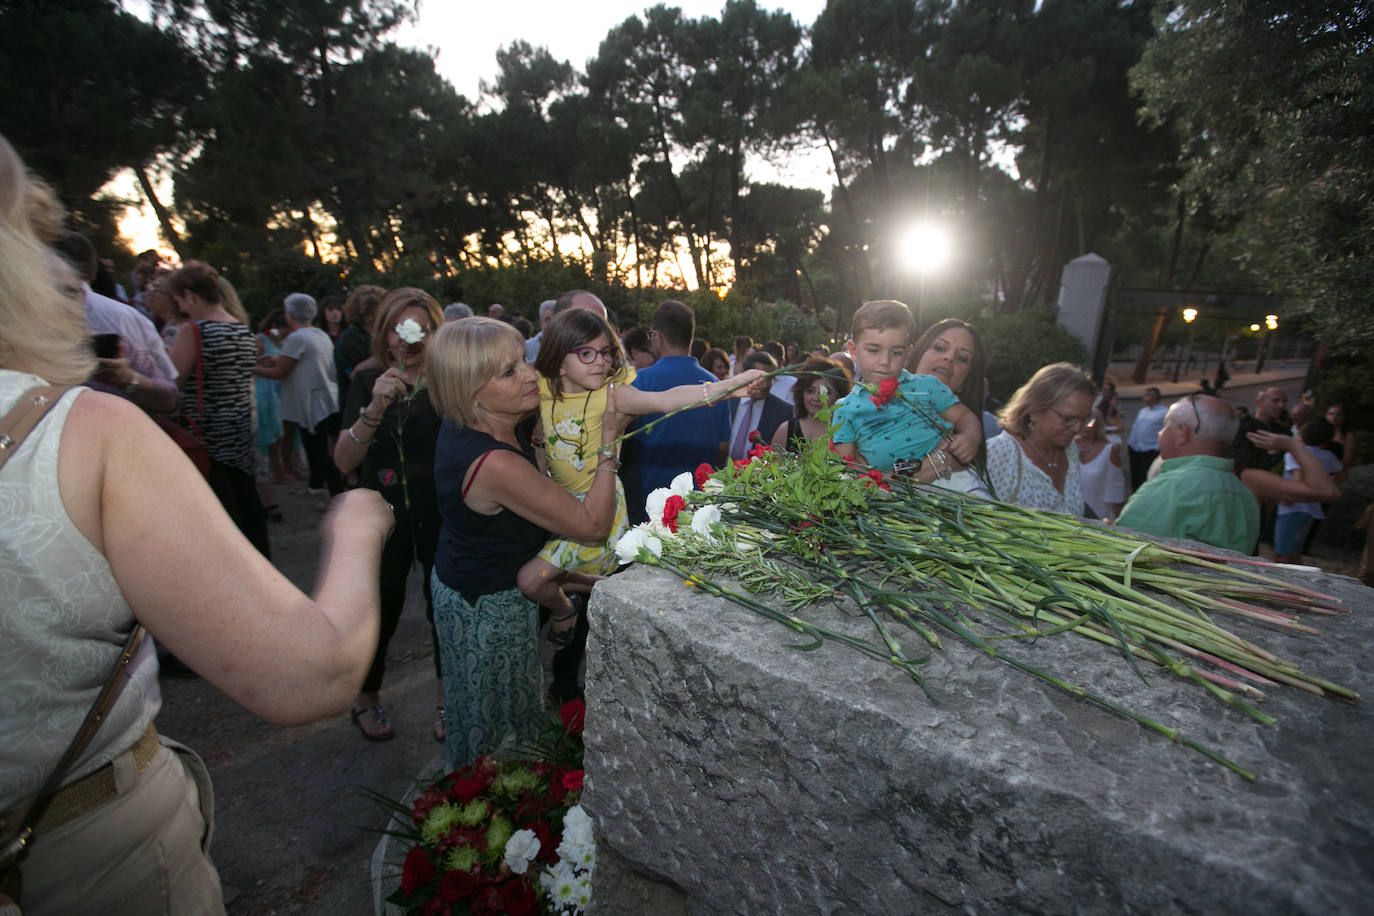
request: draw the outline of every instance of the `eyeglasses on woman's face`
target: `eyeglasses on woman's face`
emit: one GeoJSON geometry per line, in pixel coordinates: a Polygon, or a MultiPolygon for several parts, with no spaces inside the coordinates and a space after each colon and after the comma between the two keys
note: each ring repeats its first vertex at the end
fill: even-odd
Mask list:
{"type": "Polygon", "coordinates": [[[1053,407],[1047,408],[1053,413],[1070,429],[1081,429],[1092,420],[1092,415],[1081,416],[1065,413],[1053,407]]]}
{"type": "Polygon", "coordinates": [[[573,347],[571,352],[576,355],[581,363],[587,365],[593,364],[599,360],[610,362],[614,360],[617,351],[611,346],[599,348],[589,346],[573,347]]]}

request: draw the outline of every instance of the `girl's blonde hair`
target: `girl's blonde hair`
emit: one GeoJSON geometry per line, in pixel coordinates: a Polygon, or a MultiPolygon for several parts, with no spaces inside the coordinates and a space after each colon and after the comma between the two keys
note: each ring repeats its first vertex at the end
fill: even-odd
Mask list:
{"type": "Polygon", "coordinates": [[[1031,415],[1048,409],[1065,397],[1085,392],[1091,400],[1097,390],[1091,379],[1081,368],[1065,362],[1059,362],[1042,367],[1023,385],[1016,391],[998,414],[999,426],[1015,435],[1024,436],[1029,432],[1031,415]]]}
{"type": "Polygon", "coordinates": [[[398,321],[401,313],[410,308],[417,307],[424,309],[429,317],[432,326],[435,331],[444,324],[443,314],[437,302],[429,293],[417,288],[405,287],[395,289],[386,294],[376,309],[373,326],[369,329],[371,336],[371,353],[381,367],[386,368],[393,364],[392,355],[387,346],[387,335],[398,321]]]}
{"type": "Polygon", "coordinates": [[[62,223],[63,213],[50,187],[29,172],[8,140],[0,134],[0,367],[36,374],[55,384],[77,384],[88,379],[94,368],[80,287],[72,269],[47,244],[62,223]]]}
{"type": "Polygon", "coordinates": [[[463,426],[473,426],[484,418],[483,410],[476,403],[476,393],[500,372],[513,355],[520,360],[524,360],[524,340],[514,327],[502,321],[483,317],[471,317],[441,324],[426,346],[425,368],[431,400],[440,414],[463,426]]]}

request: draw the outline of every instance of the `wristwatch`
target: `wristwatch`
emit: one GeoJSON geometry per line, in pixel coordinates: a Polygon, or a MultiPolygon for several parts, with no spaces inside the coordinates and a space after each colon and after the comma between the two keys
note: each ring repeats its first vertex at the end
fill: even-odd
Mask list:
{"type": "Polygon", "coordinates": [[[899,459],[894,461],[892,472],[894,475],[915,477],[919,472],[923,464],[923,459],[918,458],[916,459],[899,459]]]}

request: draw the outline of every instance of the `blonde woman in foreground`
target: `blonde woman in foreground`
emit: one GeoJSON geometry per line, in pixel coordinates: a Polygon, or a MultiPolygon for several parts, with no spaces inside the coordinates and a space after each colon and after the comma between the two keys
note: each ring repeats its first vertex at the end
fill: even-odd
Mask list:
{"type": "MultiPolygon", "coordinates": [[[[321,565],[314,598],[301,593],[238,531],[197,469],[142,411],[122,399],[79,387],[66,391],[0,470],[0,498],[12,523],[0,526],[0,576],[8,591],[0,613],[0,814],[9,815],[40,789],[75,736],[136,623],[229,697],[272,723],[296,726],[347,709],[372,659],[378,630],[377,566],[392,514],[375,491],[355,490],[340,498],[322,524],[321,565]]],[[[206,847],[214,817],[208,773],[195,753],[158,735],[152,725],[161,705],[153,643],[145,640],[129,665],[127,682],[89,745],[68,770],[18,863],[25,915],[223,913],[220,884],[206,847]]],[[[36,386],[80,384],[93,367],[81,305],[62,293],[71,273],[48,249],[41,227],[60,221],[50,190],[30,176],[10,144],[0,136],[0,415],[36,386]]]]}

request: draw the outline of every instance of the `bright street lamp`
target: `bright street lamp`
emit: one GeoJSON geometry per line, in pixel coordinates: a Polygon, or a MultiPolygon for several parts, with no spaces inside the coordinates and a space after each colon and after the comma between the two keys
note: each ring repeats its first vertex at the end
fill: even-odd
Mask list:
{"type": "Polygon", "coordinates": [[[948,260],[952,250],[952,243],[948,232],[937,225],[926,223],[917,226],[908,231],[899,244],[902,262],[909,268],[921,273],[928,273],[938,269],[948,260]]]}

